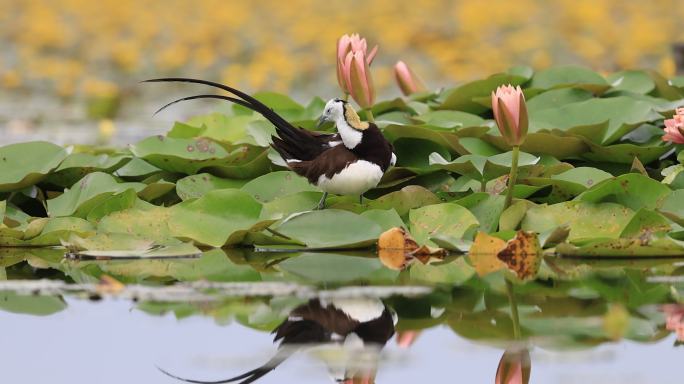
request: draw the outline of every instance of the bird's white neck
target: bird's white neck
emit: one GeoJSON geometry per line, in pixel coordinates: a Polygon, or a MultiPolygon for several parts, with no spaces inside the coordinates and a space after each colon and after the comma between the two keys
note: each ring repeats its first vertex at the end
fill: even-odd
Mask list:
{"type": "Polygon", "coordinates": [[[336,119],[336,125],[339,133],[344,145],[349,149],[355,148],[361,141],[363,136],[362,132],[352,128],[343,116],[336,119]]]}

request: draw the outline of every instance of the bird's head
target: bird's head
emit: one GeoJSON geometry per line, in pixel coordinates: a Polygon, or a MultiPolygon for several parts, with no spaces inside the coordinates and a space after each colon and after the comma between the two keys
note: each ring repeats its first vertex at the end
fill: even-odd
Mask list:
{"type": "Polygon", "coordinates": [[[317,127],[319,127],[326,122],[335,122],[344,116],[344,112],[345,108],[348,103],[343,100],[338,98],[335,98],[328,101],[325,106],[323,112],[318,121],[317,127]]]}
{"type": "Polygon", "coordinates": [[[335,98],[326,103],[323,113],[318,121],[318,128],[324,123],[329,121],[334,122],[346,121],[347,125],[358,131],[362,131],[368,128],[368,123],[361,121],[357,113],[349,103],[341,99],[335,98]]]}

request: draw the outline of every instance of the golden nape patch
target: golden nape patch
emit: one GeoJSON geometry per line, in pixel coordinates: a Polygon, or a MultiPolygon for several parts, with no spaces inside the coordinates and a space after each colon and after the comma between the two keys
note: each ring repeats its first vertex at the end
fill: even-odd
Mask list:
{"type": "Polygon", "coordinates": [[[369,126],[369,122],[361,122],[359,115],[355,111],[349,104],[345,104],[345,119],[350,126],[355,129],[360,130],[366,130],[369,126]]]}

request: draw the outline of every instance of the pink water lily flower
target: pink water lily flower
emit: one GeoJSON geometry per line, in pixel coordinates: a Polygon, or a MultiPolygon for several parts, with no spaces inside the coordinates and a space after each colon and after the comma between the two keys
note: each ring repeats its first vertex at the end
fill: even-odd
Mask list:
{"type": "Polygon", "coordinates": [[[337,46],[337,55],[336,59],[337,63],[337,77],[338,83],[343,92],[348,94],[352,92],[347,88],[347,84],[345,78],[345,73],[349,70],[345,66],[347,56],[351,52],[363,52],[366,61],[369,67],[377,53],[378,47],[377,45],[368,53],[367,43],[365,38],[361,38],[359,34],[346,35],[346,34],[338,39],[337,46]]]}
{"type": "Polygon", "coordinates": [[[424,91],[427,89],[424,85],[411,69],[409,68],[407,64],[402,61],[398,61],[394,67],[394,73],[395,79],[402,92],[406,96],[415,93],[424,91]]]}
{"type": "Polygon", "coordinates": [[[492,92],[492,108],[497,125],[501,134],[509,145],[514,146],[520,146],[524,141],[526,137],[528,128],[528,117],[524,94],[519,86],[504,85],[497,88],[495,92],[492,92]]]}
{"type": "Polygon", "coordinates": [[[662,140],[678,144],[684,144],[684,108],[677,108],[676,112],[672,119],[667,119],[664,121],[665,127],[665,133],[662,138],[662,140]]]}
{"type": "Polygon", "coordinates": [[[369,68],[369,63],[363,51],[350,52],[346,55],[343,72],[346,88],[353,99],[363,108],[368,108],[373,105],[375,98],[375,90],[369,68]]]}

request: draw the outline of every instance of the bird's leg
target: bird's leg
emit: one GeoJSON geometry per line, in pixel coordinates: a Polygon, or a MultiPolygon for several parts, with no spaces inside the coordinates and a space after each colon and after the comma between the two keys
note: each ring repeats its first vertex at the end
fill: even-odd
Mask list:
{"type": "Polygon", "coordinates": [[[316,209],[321,210],[325,208],[325,201],[328,195],[328,192],[324,192],[322,197],[318,204],[316,209]]]}
{"type": "Polygon", "coordinates": [[[359,197],[359,204],[363,205],[363,194],[360,194],[359,197]]]}

